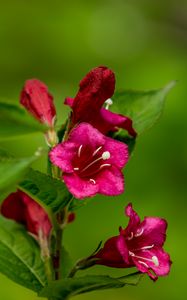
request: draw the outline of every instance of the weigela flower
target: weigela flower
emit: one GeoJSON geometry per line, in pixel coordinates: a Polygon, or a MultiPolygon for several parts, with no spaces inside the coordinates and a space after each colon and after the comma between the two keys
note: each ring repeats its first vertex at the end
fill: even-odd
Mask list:
{"type": "Polygon", "coordinates": [[[105,136],[89,124],[85,123],[81,123],[71,131],[68,140],[58,145],[52,149],[49,155],[52,163],[62,169],[63,173],[62,177],[69,190],[76,198],[80,199],[94,195],[98,193],[111,196],[121,194],[124,189],[124,181],[121,169],[124,167],[128,160],[128,147],[124,143],[116,141],[110,138],[105,136]]]}
{"type": "Polygon", "coordinates": [[[10,194],[4,201],[1,206],[1,214],[5,217],[9,219],[15,220],[15,221],[24,225],[29,233],[31,233],[36,239],[40,238],[40,236],[48,238],[50,234],[52,227],[51,223],[47,214],[43,208],[36,202],[26,194],[19,190],[17,192],[13,193],[10,194]]]}
{"type": "Polygon", "coordinates": [[[120,128],[127,130],[130,135],[134,137],[136,136],[136,133],[132,126],[132,121],[128,117],[118,114],[112,112],[107,109],[102,107],[106,100],[106,106],[108,107],[112,102],[111,98],[114,93],[115,85],[115,75],[111,70],[104,66],[100,66],[92,70],[84,77],[80,83],[79,91],[73,100],[73,98],[66,98],[65,104],[69,105],[72,109],[72,121],[71,127],[78,123],[83,122],[89,123],[100,131],[104,134],[106,134],[112,131],[116,131],[120,128]]]}
{"type": "Polygon", "coordinates": [[[48,89],[46,85],[40,81],[36,79],[32,79],[26,81],[20,96],[20,102],[28,111],[31,114],[40,122],[45,124],[50,127],[53,127],[55,122],[56,112],[55,107],[53,101],[53,97],[48,91],[48,89]]]}
{"type": "Polygon", "coordinates": [[[130,203],[125,210],[126,215],[130,218],[128,225],[125,229],[120,228],[120,235],[113,237],[106,241],[103,248],[96,253],[94,257],[98,259],[96,262],[98,264],[119,268],[123,268],[132,267],[136,266],[140,272],[145,273],[149,275],[151,279],[156,280],[160,276],[164,276],[169,273],[171,264],[170,257],[163,249],[162,247],[165,241],[166,237],[167,222],[163,219],[156,217],[145,217],[142,223],[137,213],[132,209],[132,205],[130,203]]]}

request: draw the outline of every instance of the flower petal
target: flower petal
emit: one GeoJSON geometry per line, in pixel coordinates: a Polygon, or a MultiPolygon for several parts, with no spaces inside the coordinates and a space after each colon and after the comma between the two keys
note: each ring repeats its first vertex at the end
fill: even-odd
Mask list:
{"type": "Polygon", "coordinates": [[[162,246],[164,243],[166,238],[166,234],[167,224],[166,220],[156,217],[146,217],[140,224],[138,228],[138,231],[143,233],[137,238],[137,242],[138,248],[142,247],[146,245],[150,245],[154,244],[156,246],[162,246]]]}
{"type": "Polygon", "coordinates": [[[123,232],[121,231],[117,241],[117,246],[118,250],[123,258],[123,259],[126,264],[129,264],[129,252],[125,239],[123,235],[123,232]]]}
{"type": "Polygon", "coordinates": [[[74,99],[72,107],[73,109],[73,121],[75,125],[78,121],[84,122],[89,122],[99,111],[105,101],[113,95],[115,87],[115,78],[114,74],[111,70],[104,66],[100,66],[92,70],[84,77],[80,83],[80,87],[78,93],[74,99]]]}
{"type": "Polygon", "coordinates": [[[140,219],[137,213],[133,210],[132,205],[130,202],[125,209],[125,214],[130,218],[129,221],[128,225],[125,229],[124,232],[126,233],[124,234],[130,237],[132,233],[134,233],[137,229],[137,228],[140,223],[140,219]]]}
{"type": "Polygon", "coordinates": [[[26,226],[28,231],[34,234],[39,235],[39,231],[41,230],[44,236],[48,237],[52,228],[52,226],[48,216],[46,212],[42,206],[41,206],[36,202],[32,199],[26,194],[22,192],[19,192],[21,197],[22,197],[23,201],[26,206],[25,216],[26,226]]]}
{"type": "Polygon", "coordinates": [[[118,249],[117,244],[119,238],[120,237],[116,236],[109,239],[105,242],[104,247],[99,250],[94,257],[99,259],[95,262],[98,264],[104,265],[106,266],[118,268],[123,268],[128,267],[130,266],[126,263],[125,263],[123,258],[120,253],[118,249]]]}
{"type": "Polygon", "coordinates": [[[74,157],[77,153],[78,151],[78,147],[75,143],[68,141],[60,144],[59,144],[50,151],[49,156],[52,163],[57,166],[65,172],[71,173],[73,170],[72,161],[74,157]]]}
{"type": "Polygon", "coordinates": [[[128,146],[125,144],[121,142],[114,140],[111,138],[106,137],[105,140],[105,144],[104,148],[105,150],[110,152],[110,157],[107,161],[107,163],[112,163],[110,164],[114,165],[119,168],[123,168],[126,164],[128,161],[129,155],[128,150],[128,146]]]}
{"type": "Polygon", "coordinates": [[[132,120],[129,118],[120,114],[115,113],[108,110],[104,108],[101,108],[100,113],[100,122],[96,122],[99,123],[95,127],[99,129],[101,132],[106,133],[110,131],[115,131],[119,129],[120,128],[122,128],[128,131],[128,132],[131,136],[136,137],[136,131],[133,129],[132,124],[132,120]]]}
{"type": "Polygon", "coordinates": [[[95,128],[89,124],[87,123],[82,123],[76,127],[71,131],[68,141],[72,141],[74,143],[78,145],[87,145],[92,147],[94,151],[97,147],[104,145],[106,137],[102,134],[95,128]]]}
{"type": "Polygon", "coordinates": [[[110,196],[114,196],[123,193],[124,189],[124,177],[121,171],[119,170],[114,166],[104,170],[97,175],[96,179],[95,179],[99,186],[99,193],[110,196]]]}
{"type": "Polygon", "coordinates": [[[64,102],[64,104],[69,106],[72,107],[73,105],[74,98],[67,97],[64,102]]]}
{"type": "Polygon", "coordinates": [[[134,263],[139,270],[144,273],[148,273],[148,275],[152,278],[150,279],[156,280],[158,275],[159,276],[164,276],[168,275],[171,266],[171,262],[169,254],[165,252],[162,248],[155,247],[153,249],[145,251],[139,251],[137,255],[144,258],[145,259],[134,257],[132,257],[134,263]],[[155,274],[155,275],[151,272],[149,271],[152,270],[155,274]]]}
{"type": "Polygon", "coordinates": [[[45,123],[49,125],[49,126],[53,126],[56,114],[55,105],[54,107],[53,99],[52,95],[48,92],[48,89],[46,85],[42,82],[36,79],[30,79],[32,80],[27,80],[21,93],[20,98],[20,103],[38,120],[42,123],[45,123]]]}
{"type": "Polygon", "coordinates": [[[82,199],[88,197],[94,196],[98,191],[98,183],[94,184],[87,179],[83,179],[76,175],[76,173],[69,174],[65,173],[64,172],[63,177],[64,181],[68,188],[70,192],[74,197],[78,199],[82,199]]]}

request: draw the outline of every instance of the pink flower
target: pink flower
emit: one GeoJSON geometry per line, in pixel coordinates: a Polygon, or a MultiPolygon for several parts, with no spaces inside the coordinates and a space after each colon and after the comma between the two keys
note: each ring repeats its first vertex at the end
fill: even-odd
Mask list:
{"type": "Polygon", "coordinates": [[[81,122],[85,122],[89,123],[93,126],[99,130],[104,134],[106,134],[111,131],[116,131],[120,128],[127,130],[131,136],[135,137],[136,133],[132,126],[132,121],[128,117],[118,114],[116,114],[102,107],[105,101],[111,102],[111,98],[114,92],[115,86],[115,75],[111,70],[104,66],[100,66],[92,70],[84,77],[80,83],[80,87],[78,92],[74,99],[70,98],[66,98],[65,103],[71,107],[73,112],[72,115],[72,127],[76,124],[81,122]]]}
{"type": "Polygon", "coordinates": [[[36,79],[30,79],[32,80],[27,80],[21,93],[20,98],[20,103],[40,122],[45,124],[50,127],[53,127],[56,115],[56,111],[55,108],[52,95],[48,92],[48,89],[46,85],[40,81],[36,79]]]}
{"type": "Polygon", "coordinates": [[[143,221],[141,222],[139,217],[136,212],[132,209],[132,205],[130,203],[125,210],[126,215],[130,218],[128,225],[125,229],[120,228],[120,235],[113,237],[106,241],[103,248],[98,251],[94,257],[99,259],[96,263],[112,267],[121,268],[133,267],[136,266],[139,271],[143,273],[147,273],[151,279],[156,280],[160,276],[164,276],[168,274],[170,270],[171,263],[169,254],[164,251],[162,247],[165,241],[166,237],[167,222],[163,219],[156,217],[145,217],[143,221]]]}
{"type": "Polygon", "coordinates": [[[121,169],[124,167],[128,160],[128,150],[127,145],[105,136],[89,124],[85,123],[81,123],[71,131],[68,140],[54,147],[49,154],[51,162],[63,170],[63,179],[69,190],[75,197],[80,199],[92,196],[98,193],[111,196],[121,194],[124,189],[124,181],[121,169]]]}
{"type": "Polygon", "coordinates": [[[17,192],[13,193],[10,194],[4,201],[1,206],[1,214],[5,217],[9,219],[15,220],[17,222],[22,224],[26,226],[27,231],[31,233],[37,239],[38,239],[40,234],[44,237],[48,238],[50,234],[52,227],[51,223],[47,214],[41,206],[26,194],[19,190],[17,192]]]}

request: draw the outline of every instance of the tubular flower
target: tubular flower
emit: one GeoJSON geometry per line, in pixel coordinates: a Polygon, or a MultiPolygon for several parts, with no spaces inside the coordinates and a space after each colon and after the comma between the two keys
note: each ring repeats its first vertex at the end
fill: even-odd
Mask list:
{"type": "Polygon", "coordinates": [[[162,247],[165,241],[166,237],[167,222],[163,219],[156,217],[145,217],[143,221],[141,222],[139,217],[136,212],[132,209],[132,205],[130,203],[125,210],[126,215],[130,218],[128,225],[125,229],[120,228],[120,232],[119,236],[113,237],[106,241],[103,248],[96,253],[94,257],[98,259],[96,262],[98,264],[119,268],[123,268],[132,267],[136,266],[139,271],[143,273],[147,273],[151,279],[156,280],[160,276],[164,276],[168,274],[170,270],[171,263],[169,254],[164,251],[162,247]]]}
{"type": "Polygon", "coordinates": [[[89,124],[85,123],[81,123],[71,131],[68,140],[58,145],[52,149],[49,155],[52,163],[60,168],[63,172],[62,177],[69,190],[76,198],[81,199],[92,196],[98,193],[111,196],[121,194],[124,189],[124,181],[121,169],[124,167],[128,160],[128,146],[122,143],[105,136],[89,124]]]}
{"type": "Polygon", "coordinates": [[[4,201],[1,206],[1,214],[5,217],[9,219],[15,220],[15,221],[24,225],[29,233],[31,233],[36,239],[40,238],[40,236],[43,238],[48,238],[50,234],[52,227],[51,223],[47,214],[42,207],[26,194],[19,190],[17,192],[13,193],[10,194],[4,201]]]}
{"type": "Polygon", "coordinates": [[[85,122],[89,123],[100,131],[105,135],[111,131],[116,131],[120,128],[127,130],[131,136],[135,137],[136,133],[132,126],[132,121],[128,117],[118,114],[116,114],[108,110],[109,105],[112,104],[112,100],[110,99],[114,93],[115,85],[115,75],[111,70],[104,66],[100,66],[91,70],[82,80],[80,83],[78,92],[74,99],[72,98],[65,98],[65,104],[69,105],[72,109],[72,114],[71,127],[81,122],[85,122]],[[106,108],[101,107],[106,101],[106,108]]]}
{"type": "Polygon", "coordinates": [[[20,103],[26,108],[28,112],[34,116],[38,121],[45,124],[50,127],[53,127],[55,122],[56,112],[55,107],[53,101],[53,97],[48,91],[48,89],[46,85],[40,81],[36,79],[32,79],[26,81],[20,96],[20,103]]]}

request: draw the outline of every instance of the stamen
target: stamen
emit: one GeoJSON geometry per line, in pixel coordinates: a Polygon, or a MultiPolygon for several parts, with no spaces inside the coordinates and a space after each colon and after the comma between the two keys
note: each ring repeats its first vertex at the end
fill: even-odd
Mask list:
{"type": "Polygon", "coordinates": [[[146,263],[139,260],[138,259],[138,263],[142,264],[143,265],[147,268],[149,268],[149,267],[146,263]]]}
{"type": "Polygon", "coordinates": [[[96,184],[96,181],[95,180],[91,178],[92,179],[89,179],[90,182],[94,184],[96,184]]]}
{"type": "Polygon", "coordinates": [[[79,170],[79,167],[75,167],[74,170],[79,170]]]}
{"type": "Polygon", "coordinates": [[[105,109],[107,109],[108,111],[109,107],[113,104],[112,98],[111,100],[110,98],[106,100],[105,103],[106,104],[105,109]]]}
{"type": "Polygon", "coordinates": [[[133,249],[133,251],[138,251],[143,250],[152,249],[154,246],[154,244],[151,245],[149,246],[150,245],[146,246],[145,246],[141,248],[133,249]]]}
{"type": "Polygon", "coordinates": [[[104,153],[103,151],[102,158],[104,160],[106,160],[110,158],[110,152],[109,151],[105,151],[104,153]]]}
{"type": "Polygon", "coordinates": [[[95,160],[86,166],[81,172],[85,171],[86,170],[95,163],[104,158],[100,157],[99,158],[95,160]]]}
{"type": "Polygon", "coordinates": [[[110,167],[112,165],[110,164],[103,164],[100,166],[100,170],[101,169],[104,167],[110,167]]]}
{"type": "Polygon", "coordinates": [[[157,266],[158,267],[159,266],[159,262],[157,256],[153,256],[152,259],[152,260],[156,267],[157,266]]]}
{"type": "Polygon", "coordinates": [[[133,236],[137,237],[141,236],[143,234],[144,230],[143,228],[139,230],[138,229],[135,235],[133,236]]]}
{"type": "Polygon", "coordinates": [[[133,252],[129,251],[129,255],[133,257],[142,259],[146,261],[148,261],[154,263],[154,265],[158,267],[159,266],[159,262],[157,256],[152,256],[152,258],[150,259],[140,256],[134,254],[133,252]]]}
{"type": "Polygon", "coordinates": [[[131,236],[126,239],[130,240],[133,239],[133,235],[134,236],[133,232],[131,232],[131,236]]]}
{"type": "Polygon", "coordinates": [[[101,145],[100,147],[99,147],[94,151],[92,156],[95,156],[102,147],[101,145]]]}
{"type": "Polygon", "coordinates": [[[78,157],[80,157],[81,153],[81,152],[83,145],[80,145],[79,149],[78,150],[78,157]]]}
{"type": "Polygon", "coordinates": [[[103,160],[101,159],[105,160],[109,158],[110,158],[110,152],[108,151],[104,151],[106,152],[103,152],[102,156],[93,161],[84,168],[81,172],[85,171],[86,170],[91,166],[100,160],[103,160]]]}

